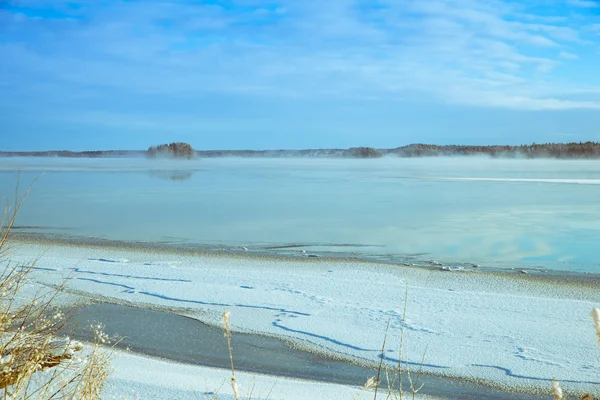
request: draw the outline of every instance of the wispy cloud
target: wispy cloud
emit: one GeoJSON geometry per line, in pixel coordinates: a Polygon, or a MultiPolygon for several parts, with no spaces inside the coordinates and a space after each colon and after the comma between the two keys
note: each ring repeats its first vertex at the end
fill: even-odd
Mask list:
{"type": "Polygon", "coordinates": [[[590,0],[569,0],[569,4],[570,4],[577,7],[588,8],[598,8],[600,7],[600,3],[598,1],[590,0]]]}
{"type": "Polygon", "coordinates": [[[403,101],[416,95],[436,102],[527,110],[600,109],[600,102],[564,100],[563,93],[600,86],[598,76],[570,72],[568,63],[600,61],[593,39],[595,16],[584,13],[599,4],[589,0],[572,0],[549,7],[547,2],[484,0],[385,0],[275,1],[235,0],[219,3],[198,1],[90,2],[24,0],[5,2],[0,11],[0,84],[5,94],[0,96],[0,102],[10,102],[15,96],[50,97],[57,102],[70,102],[75,95],[89,99],[139,95],[162,96],[187,100],[217,94],[275,98],[386,99],[403,101]]]}
{"type": "Polygon", "coordinates": [[[584,28],[599,35],[600,35],[600,23],[596,24],[593,24],[585,26],[584,28]]]}
{"type": "Polygon", "coordinates": [[[561,51],[559,54],[559,56],[565,59],[568,59],[575,60],[580,58],[575,54],[565,51],[561,51]]]}

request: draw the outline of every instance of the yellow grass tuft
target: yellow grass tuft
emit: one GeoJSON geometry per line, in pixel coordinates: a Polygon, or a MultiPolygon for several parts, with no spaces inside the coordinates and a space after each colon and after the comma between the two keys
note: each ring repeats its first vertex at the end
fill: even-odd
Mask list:
{"type": "Polygon", "coordinates": [[[552,381],[552,389],[554,397],[554,400],[562,400],[563,398],[563,392],[560,386],[559,382],[554,379],[552,381]]]}
{"type": "MultiPolygon", "coordinates": [[[[595,329],[598,342],[600,345],[600,308],[593,308],[591,314],[590,314],[592,318],[594,327],[595,329]]],[[[554,379],[552,381],[552,389],[554,396],[555,400],[563,400],[563,393],[558,381],[554,379]]],[[[579,400],[595,400],[591,395],[586,393],[579,400]]]]}
{"type": "Polygon", "coordinates": [[[21,266],[10,263],[8,241],[18,212],[23,203],[24,196],[18,199],[18,185],[14,205],[6,208],[0,224],[0,397],[37,400],[48,399],[95,400],[101,398],[101,391],[109,372],[109,356],[101,349],[102,333],[97,331],[95,343],[87,348],[81,343],[59,335],[59,331],[64,325],[64,315],[56,311],[52,304],[62,289],[25,294],[23,290],[34,265],[21,266]]]}
{"type": "Polygon", "coordinates": [[[600,308],[593,308],[591,315],[594,322],[594,327],[595,329],[598,342],[600,343],[600,308]]]}
{"type": "Polygon", "coordinates": [[[363,387],[360,391],[354,398],[354,400],[355,400],[359,399],[364,392],[372,389],[377,387],[378,383],[375,376],[373,376],[367,380],[363,387]]]}

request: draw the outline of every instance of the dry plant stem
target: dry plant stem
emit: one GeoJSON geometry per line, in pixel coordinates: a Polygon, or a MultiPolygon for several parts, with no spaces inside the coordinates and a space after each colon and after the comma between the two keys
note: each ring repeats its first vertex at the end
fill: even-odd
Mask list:
{"type": "Polygon", "coordinates": [[[0,235],[0,256],[4,255],[3,252],[6,251],[6,247],[5,247],[19,211],[33,186],[44,174],[41,174],[35,178],[25,191],[23,195],[19,196],[20,171],[17,172],[17,182],[15,186],[14,204],[12,212],[10,212],[10,207],[7,202],[6,211],[2,220],[2,231],[0,235]]]}
{"type": "Polygon", "coordinates": [[[394,393],[396,381],[396,374],[391,375],[391,369],[386,366],[385,371],[386,381],[388,385],[386,399],[389,399],[394,398],[394,393]]]}
{"type": "Polygon", "coordinates": [[[209,399],[209,393],[211,390],[209,388],[208,382],[205,380],[205,388],[206,386],[205,393],[206,393],[205,396],[206,400],[217,400],[218,398],[218,394],[221,390],[223,387],[225,383],[224,380],[221,384],[218,389],[217,388],[209,399]]]}
{"type": "Polygon", "coordinates": [[[419,381],[421,374],[422,376],[422,371],[427,350],[428,347],[426,347],[421,361],[415,382],[414,386],[412,385],[412,381],[411,383],[412,399],[414,400],[417,393],[417,392],[421,390],[423,386],[423,384],[422,383],[419,387],[419,381]]]}
{"type": "Polygon", "coordinates": [[[404,349],[405,322],[406,320],[408,296],[408,284],[406,284],[401,330],[399,349],[399,355],[397,369],[398,381],[399,385],[398,390],[400,400],[403,400],[404,396],[403,385],[403,374],[405,371],[411,389],[412,399],[414,400],[417,394],[422,388],[424,384],[419,385],[420,376],[422,375],[422,371],[427,350],[426,348],[421,361],[417,375],[415,380],[413,382],[411,371],[408,362],[408,351],[404,349]],[[404,370],[402,367],[402,361],[403,357],[406,361],[404,370]]]}
{"type": "Polygon", "coordinates": [[[399,389],[399,394],[400,400],[404,399],[403,398],[403,382],[402,367],[403,349],[405,330],[405,325],[407,311],[408,291],[408,284],[406,284],[405,291],[405,295],[403,311],[401,327],[400,341],[399,346],[399,355],[397,369],[399,389]]]}
{"type": "Polygon", "coordinates": [[[368,379],[359,393],[355,396],[353,400],[357,400],[364,392],[376,386],[376,378],[374,377],[372,377],[368,379]]]}
{"type": "Polygon", "coordinates": [[[72,361],[73,354],[83,349],[82,344],[67,339],[57,340],[57,334],[64,324],[61,313],[51,313],[56,297],[63,290],[65,283],[49,293],[41,289],[30,296],[26,296],[21,292],[37,259],[29,266],[14,265],[7,259],[9,238],[16,221],[17,214],[32,186],[28,188],[20,199],[18,183],[15,190],[15,200],[12,208],[8,202],[0,224],[0,263],[4,264],[0,276],[0,389],[4,389],[4,399],[17,398],[23,400],[47,400],[51,399],[92,400],[101,399],[101,390],[107,376],[109,359],[99,346],[99,342],[95,343],[86,363],[72,361]],[[37,373],[46,370],[44,374],[37,373]]]}
{"type": "Polygon", "coordinates": [[[225,336],[227,340],[227,344],[229,352],[230,363],[232,375],[231,376],[231,382],[234,398],[235,400],[239,400],[237,384],[235,376],[235,372],[232,353],[231,338],[231,332],[229,316],[230,316],[230,311],[226,311],[223,315],[222,321],[224,326],[225,332],[225,336]]]}
{"type": "MultiPolygon", "coordinates": [[[[599,345],[600,343],[600,308],[593,308],[591,314],[590,314],[592,318],[595,331],[596,331],[596,335],[599,345]]],[[[554,400],[562,400],[564,397],[562,389],[558,381],[553,378],[552,381],[552,389],[554,400]]],[[[582,400],[594,400],[592,396],[588,392],[579,399],[582,400]]]]}
{"type": "Polygon", "coordinates": [[[270,389],[268,393],[267,394],[266,400],[267,399],[269,399],[275,387],[276,383],[277,382],[274,382],[272,387],[270,389]]]}
{"type": "Polygon", "coordinates": [[[563,392],[558,381],[556,381],[553,377],[552,382],[552,388],[554,399],[555,400],[562,400],[563,398],[563,392]]]}
{"type": "Polygon", "coordinates": [[[381,372],[385,355],[385,348],[387,339],[387,335],[389,330],[391,319],[388,319],[387,327],[386,328],[383,342],[382,346],[380,362],[378,368],[376,380],[375,384],[374,399],[375,400],[377,397],[378,390],[380,383],[381,372]]]}
{"type": "Polygon", "coordinates": [[[600,308],[593,308],[591,314],[594,324],[594,329],[595,329],[598,342],[600,345],[600,308]]]}

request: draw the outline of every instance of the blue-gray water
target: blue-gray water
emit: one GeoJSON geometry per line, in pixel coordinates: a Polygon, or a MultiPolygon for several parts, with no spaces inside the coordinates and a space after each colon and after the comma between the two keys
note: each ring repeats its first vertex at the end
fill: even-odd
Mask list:
{"type": "Polygon", "coordinates": [[[68,236],[141,242],[157,242],[175,245],[219,247],[244,246],[250,250],[321,253],[334,252],[407,261],[437,260],[446,263],[471,263],[504,268],[541,268],[600,273],[600,161],[524,160],[498,160],[483,158],[439,158],[355,160],[323,159],[238,159],[232,158],[184,160],[24,158],[1,158],[0,163],[0,194],[12,199],[17,176],[16,171],[21,168],[21,186],[26,185],[42,172],[43,176],[34,186],[16,222],[28,232],[53,232],[68,236]]]}

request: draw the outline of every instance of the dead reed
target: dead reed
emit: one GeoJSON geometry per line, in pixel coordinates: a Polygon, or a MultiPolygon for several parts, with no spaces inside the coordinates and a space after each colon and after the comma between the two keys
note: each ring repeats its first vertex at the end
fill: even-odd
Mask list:
{"type": "MultiPolygon", "coordinates": [[[[407,310],[406,306],[408,298],[408,285],[406,289],[399,347],[400,347],[398,365],[392,368],[388,367],[384,364],[388,332],[390,325],[389,320],[387,325],[382,344],[380,361],[378,365],[376,376],[369,378],[353,399],[356,400],[360,398],[368,392],[372,391],[374,400],[384,395],[387,400],[392,399],[397,399],[402,400],[410,398],[415,400],[417,393],[424,386],[419,384],[419,380],[422,373],[422,367],[424,360],[424,354],[421,363],[421,367],[415,372],[410,370],[407,356],[404,362],[403,357],[407,352],[404,346],[405,323],[407,310]],[[403,383],[405,377],[409,383],[409,391],[405,391],[403,383]],[[379,390],[385,377],[387,389],[384,391],[379,390]]],[[[224,329],[224,335],[226,339],[228,348],[231,371],[231,376],[230,380],[234,398],[235,400],[239,400],[239,388],[236,379],[233,359],[232,342],[232,335],[230,321],[230,311],[223,312],[222,321],[224,329]]],[[[248,399],[252,398],[250,393],[248,399]]]]}
{"type": "MultiPolygon", "coordinates": [[[[600,308],[593,308],[591,314],[590,314],[592,318],[593,322],[593,326],[595,330],[597,339],[600,345],[600,308]]],[[[560,386],[559,382],[554,379],[552,381],[552,389],[555,400],[561,400],[566,399],[560,386]]],[[[594,397],[588,393],[587,393],[580,397],[580,400],[594,400],[594,397]]],[[[600,400],[600,397],[596,398],[600,400]]]]}
{"type": "Polygon", "coordinates": [[[105,338],[99,330],[95,332],[96,341],[88,346],[57,334],[64,325],[65,318],[62,313],[55,311],[54,303],[62,288],[54,290],[39,289],[32,292],[29,277],[36,261],[25,266],[11,262],[10,257],[9,238],[18,213],[31,186],[26,191],[23,196],[19,196],[17,184],[14,205],[7,204],[0,225],[0,396],[4,399],[25,399],[30,400],[55,399],[90,400],[101,399],[101,391],[109,372],[109,355],[100,347],[105,338]]]}

